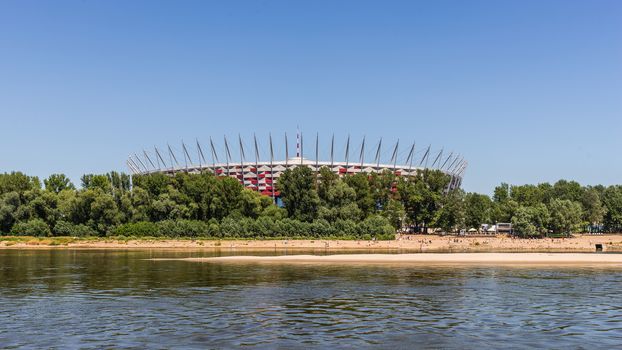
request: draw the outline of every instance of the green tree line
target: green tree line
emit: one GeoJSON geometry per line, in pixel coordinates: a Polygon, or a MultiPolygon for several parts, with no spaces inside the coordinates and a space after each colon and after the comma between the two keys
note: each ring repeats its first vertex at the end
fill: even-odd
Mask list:
{"type": "Polygon", "coordinates": [[[566,233],[592,229],[619,232],[622,227],[622,186],[582,186],[578,183],[561,180],[554,184],[511,186],[503,184],[495,188],[493,197],[456,190],[448,191],[449,176],[439,171],[425,170],[410,178],[395,176],[392,172],[338,176],[325,167],[317,173],[304,166],[283,172],[278,184],[283,206],[275,206],[272,199],[245,188],[234,178],[214,176],[210,173],[193,174],[179,173],[173,176],[158,174],[134,176],[116,172],[83,175],[79,189],[64,174],[53,174],[43,181],[19,172],[0,174],[0,234],[44,236],[150,236],[228,238],[274,238],[278,237],[392,239],[397,229],[409,227],[423,233],[435,228],[450,231],[479,227],[481,223],[512,222],[517,233],[527,236],[541,236],[551,233],[566,233]]]}

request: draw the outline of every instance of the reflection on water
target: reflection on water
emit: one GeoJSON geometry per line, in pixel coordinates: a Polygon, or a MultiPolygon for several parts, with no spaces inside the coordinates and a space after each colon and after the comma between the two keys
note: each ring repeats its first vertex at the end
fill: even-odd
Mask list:
{"type": "Polygon", "coordinates": [[[622,345],[622,307],[618,301],[622,278],[622,270],[574,267],[554,268],[471,267],[449,266],[426,267],[421,265],[239,264],[196,263],[183,261],[151,261],[146,258],[208,256],[206,252],[157,251],[3,250],[0,255],[0,348],[24,347],[47,348],[54,344],[57,348],[154,347],[218,348],[245,346],[251,348],[305,348],[394,346],[400,348],[425,347],[429,348],[534,347],[612,347],[622,345]]]}

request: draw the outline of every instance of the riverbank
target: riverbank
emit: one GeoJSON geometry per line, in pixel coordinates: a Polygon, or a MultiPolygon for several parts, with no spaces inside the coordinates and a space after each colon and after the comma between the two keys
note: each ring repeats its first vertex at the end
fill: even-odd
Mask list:
{"type": "Polygon", "coordinates": [[[531,252],[541,251],[562,252],[594,252],[597,244],[601,245],[604,251],[622,252],[622,235],[578,235],[568,238],[521,239],[504,236],[476,237],[466,237],[423,235],[406,235],[390,241],[346,240],[293,240],[289,239],[267,240],[230,240],[144,238],[134,239],[56,237],[43,238],[31,237],[0,237],[0,249],[54,248],[93,249],[200,249],[243,250],[288,249],[333,250],[397,250],[407,252],[531,252]]]}
{"type": "MultiPolygon", "coordinates": [[[[270,256],[232,256],[173,259],[178,260],[197,262],[240,263],[368,263],[414,263],[437,264],[504,264],[520,265],[539,264],[554,264],[558,265],[577,264],[599,264],[622,266],[622,254],[595,254],[573,253],[431,253],[427,254],[348,254],[326,255],[292,255],[270,256]]],[[[150,259],[154,260],[169,260],[167,259],[150,259]]]]}

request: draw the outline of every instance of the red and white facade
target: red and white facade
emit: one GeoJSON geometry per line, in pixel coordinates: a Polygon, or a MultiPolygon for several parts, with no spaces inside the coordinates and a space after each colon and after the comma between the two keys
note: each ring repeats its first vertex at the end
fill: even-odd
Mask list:
{"type": "MultiPolygon", "coordinates": [[[[241,138],[239,151],[240,161],[236,162],[232,161],[229,145],[225,137],[225,162],[221,162],[210,138],[212,164],[206,162],[201,146],[197,141],[196,148],[198,162],[193,162],[187,147],[182,142],[183,165],[179,164],[176,154],[168,147],[168,163],[157,148],[150,154],[143,150],[143,157],[130,156],[127,162],[128,167],[133,174],[142,174],[157,173],[174,174],[178,172],[197,173],[208,171],[218,176],[227,176],[235,178],[245,187],[276,199],[280,196],[276,186],[280,177],[286,170],[301,166],[309,167],[312,171],[317,172],[323,167],[327,167],[340,176],[350,175],[360,173],[380,173],[389,171],[398,176],[415,176],[417,172],[427,168],[437,169],[444,172],[451,177],[448,189],[452,189],[460,187],[467,162],[457,156],[453,158],[453,152],[445,160],[442,156],[442,149],[435,158],[433,163],[429,147],[419,162],[418,167],[414,161],[414,143],[404,164],[398,164],[397,159],[399,141],[395,146],[390,164],[380,163],[381,140],[379,143],[374,163],[364,162],[364,154],[365,140],[361,145],[358,162],[347,161],[349,153],[349,138],[346,147],[345,161],[320,161],[318,155],[317,137],[315,147],[316,159],[309,159],[302,157],[302,136],[298,133],[296,147],[296,157],[287,158],[287,147],[285,147],[286,160],[274,160],[272,149],[272,141],[270,137],[270,161],[260,161],[256,138],[254,144],[255,156],[253,160],[247,162],[241,138]],[[432,167],[427,167],[428,161],[432,162],[432,167]]],[[[334,140],[331,142],[331,159],[333,159],[334,140]]]]}

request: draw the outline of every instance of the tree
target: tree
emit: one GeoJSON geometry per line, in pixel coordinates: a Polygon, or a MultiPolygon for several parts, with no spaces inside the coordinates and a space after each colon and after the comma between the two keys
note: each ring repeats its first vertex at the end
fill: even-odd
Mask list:
{"type": "MultiPolygon", "coordinates": [[[[222,194],[219,194],[221,184],[219,184],[215,176],[210,173],[193,174],[193,175],[180,173],[176,176],[175,181],[171,186],[178,188],[183,195],[188,198],[188,203],[194,203],[195,210],[192,211],[192,218],[196,220],[207,220],[218,215],[214,212],[218,209],[216,203],[222,203],[216,199],[222,194]]],[[[232,191],[237,192],[242,190],[242,186],[239,186],[232,191]]],[[[161,193],[169,192],[168,186],[165,190],[156,190],[161,193]]],[[[161,179],[157,182],[161,183],[161,179]]],[[[238,203],[233,203],[234,206],[238,203]]]]}
{"type": "Polygon", "coordinates": [[[580,202],[582,197],[583,189],[580,184],[574,181],[558,180],[553,186],[552,190],[552,194],[553,198],[571,200],[571,201],[580,202]]]}
{"type": "Polygon", "coordinates": [[[418,227],[422,227],[425,232],[429,224],[433,223],[437,211],[440,207],[443,194],[443,189],[434,191],[426,180],[424,173],[418,173],[416,177],[407,178],[399,178],[397,185],[397,196],[405,208],[407,217],[418,227]]]}
{"type": "Polygon", "coordinates": [[[305,166],[301,166],[293,169],[287,169],[281,176],[277,185],[280,192],[285,207],[288,212],[289,217],[303,221],[312,221],[316,216],[319,203],[319,198],[317,193],[314,188],[314,175],[311,169],[305,166]]]}
{"type": "Polygon", "coordinates": [[[200,174],[179,172],[174,175],[160,174],[137,175],[131,179],[127,174],[112,172],[105,174],[86,174],[81,178],[82,188],[77,190],[64,174],[53,174],[44,180],[45,191],[37,178],[18,172],[0,174],[0,233],[48,232],[44,226],[56,235],[113,234],[117,232],[148,234],[156,225],[159,232],[180,236],[217,236],[234,234],[238,237],[298,236],[321,237],[338,234],[355,238],[377,226],[386,234],[387,222],[397,228],[406,223],[415,225],[425,231],[429,225],[451,231],[465,227],[479,227],[481,223],[512,222],[516,231],[526,236],[540,236],[551,230],[557,233],[570,233],[581,224],[604,225],[607,231],[622,230],[622,186],[582,186],[573,181],[560,180],[553,185],[547,184],[510,186],[504,183],[496,187],[492,199],[485,195],[454,190],[448,192],[449,176],[438,170],[419,170],[415,176],[401,177],[389,171],[381,173],[347,175],[341,178],[326,166],[317,173],[303,166],[285,171],[277,185],[285,207],[280,208],[273,204],[271,199],[243,186],[238,179],[205,172],[200,174]]]}
{"type": "Polygon", "coordinates": [[[70,179],[65,176],[67,175],[61,174],[52,174],[46,179],[44,179],[45,189],[52,192],[57,193],[63,190],[75,190],[75,186],[71,183],[70,179]]]}
{"type": "Polygon", "coordinates": [[[248,189],[243,189],[241,193],[240,200],[240,206],[239,210],[242,215],[246,217],[256,218],[263,212],[264,208],[272,204],[270,198],[263,196],[255,191],[248,189]]]}
{"type": "Polygon", "coordinates": [[[518,208],[515,214],[512,218],[512,226],[514,231],[520,235],[524,237],[528,237],[535,236],[539,235],[538,229],[534,224],[532,218],[532,214],[530,208],[522,206],[518,208]]]}
{"type": "Polygon", "coordinates": [[[153,173],[155,174],[139,175],[134,175],[132,180],[134,188],[141,188],[145,190],[150,196],[155,197],[159,196],[161,194],[166,192],[169,185],[173,182],[171,177],[161,173],[153,173]]]}
{"type": "Polygon", "coordinates": [[[397,178],[395,189],[395,193],[391,193],[395,198],[401,201],[405,209],[407,218],[418,227],[426,231],[428,226],[437,218],[437,212],[441,206],[441,201],[444,196],[451,177],[440,171],[426,169],[418,172],[415,176],[397,178]]]}
{"type": "Polygon", "coordinates": [[[43,220],[39,219],[33,219],[26,222],[20,222],[13,226],[11,232],[13,235],[26,236],[51,236],[51,231],[49,227],[43,220]]]}
{"type": "Polygon", "coordinates": [[[544,195],[542,188],[538,186],[534,185],[522,185],[520,186],[511,186],[510,191],[510,198],[515,201],[520,205],[527,206],[531,206],[535,205],[539,203],[543,203],[544,195]]]}
{"type": "Polygon", "coordinates": [[[436,215],[435,223],[437,227],[439,227],[448,232],[453,232],[457,229],[464,227],[465,210],[464,209],[464,192],[459,189],[450,191],[446,196],[443,197],[441,206],[436,215]]]}
{"type": "Polygon", "coordinates": [[[615,186],[610,186],[604,190],[603,195],[603,204],[606,209],[606,213],[603,221],[607,230],[610,232],[614,232],[622,230],[622,186],[617,185],[615,186]]]}
{"type": "Polygon", "coordinates": [[[92,191],[92,201],[90,202],[89,215],[91,226],[97,229],[102,234],[106,233],[108,230],[121,223],[120,214],[113,196],[98,189],[94,190],[86,190],[88,191],[92,191]]]}
{"type": "Polygon", "coordinates": [[[109,180],[106,175],[90,174],[85,174],[81,177],[82,189],[93,189],[98,188],[105,192],[111,192],[112,188],[109,180]]]}
{"type": "Polygon", "coordinates": [[[375,207],[380,210],[385,206],[393,194],[393,187],[395,183],[396,179],[395,175],[389,170],[386,170],[379,174],[377,173],[372,173],[369,177],[369,184],[371,195],[373,199],[375,207]]]}
{"type": "Polygon", "coordinates": [[[334,187],[339,180],[339,176],[326,166],[321,166],[318,176],[317,189],[318,196],[320,200],[324,202],[328,200],[329,190],[334,187]]]}
{"type": "Polygon", "coordinates": [[[261,215],[263,217],[267,217],[275,221],[277,221],[283,219],[287,216],[287,212],[286,210],[275,205],[272,205],[265,207],[261,215]]]}
{"type": "Polygon", "coordinates": [[[8,233],[10,231],[16,220],[16,213],[21,204],[21,200],[18,192],[13,191],[3,194],[0,198],[0,232],[8,233]]]}
{"type": "Polygon", "coordinates": [[[492,200],[486,195],[475,193],[467,193],[465,197],[465,223],[468,228],[479,228],[481,224],[491,223],[491,209],[493,205],[492,200]]]}
{"type": "Polygon", "coordinates": [[[113,190],[116,194],[117,194],[129,191],[131,186],[130,176],[124,173],[120,173],[113,171],[106,174],[113,190]]]}
{"type": "Polygon", "coordinates": [[[546,233],[548,224],[550,219],[549,213],[547,207],[541,203],[531,207],[520,206],[515,212],[511,220],[514,231],[525,237],[529,237],[540,236],[546,233]]]}
{"type": "Polygon", "coordinates": [[[431,191],[435,193],[442,194],[447,190],[450,180],[450,176],[439,170],[424,169],[421,173],[424,180],[427,186],[431,191]]]}
{"type": "Polygon", "coordinates": [[[400,201],[396,200],[390,199],[386,206],[385,210],[382,213],[383,216],[387,218],[388,222],[395,228],[401,228],[404,220],[406,216],[406,212],[404,206],[400,201]]]}
{"type": "Polygon", "coordinates": [[[581,203],[583,208],[582,219],[586,222],[592,225],[596,225],[602,223],[606,210],[602,203],[599,191],[593,188],[588,188],[582,193],[581,203]]]}
{"type": "Polygon", "coordinates": [[[130,212],[128,217],[129,221],[136,222],[153,220],[152,211],[152,199],[149,194],[146,190],[140,187],[135,187],[132,191],[130,197],[130,212]]]}
{"type": "Polygon", "coordinates": [[[541,202],[546,205],[548,205],[553,197],[552,185],[550,183],[546,182],[545,183],[541,183],[537,185],[539,194],[542,198],[541,197],[541,202]]]}
{"type": "Polygon", "coordinates": [[[556,233],[570,234],[581,222],[581,207],[579,203],[566,199],[553,199],[549,205],[550,217],[550,228],[556,233]]]}
{"type": "Polygon", "coordinates": [[[496,187],[495,186],[494,192],[493,199],[495,203],[502,203],[506,201],[510,198],[510,186],[506,183],[502,183],[502,184],[496,187]]]}
{"type": "Polygon", "coordinates": [[[492,220],[496,222],[511,222],[511,218],[514,216],[520,205],[516,201],[512,199],[508,199],[501,202],[495,202],[495,206],[492,217],[492,220]]]}
{"type": "Polygon", "coordinates": [[[545,204],[540,203],[535,205],[530,208],[531,214],[531,219],[536,228],[540,234],[546,234],[548,230],[550,223],[550,219],[551,219],[549,210],[545,204]]]}
{"type": "Polygon", "coordinates": [[[401,178],[398,180],[397,189],[398,197],[404,208],[406,216],[409,222],[411,222],[416,225],[420,225],[420,211],[422,206],[423,198],[422,192],[424,188],[422,183],[413,181],[416,179],[415,178],[405,179],[401,178]]]}
{"type": "Polygon", "coordinates": [[[216,192],[217,196],[210,205],[210,217],[221,219],[228,216],[240,207],[241,193],[244,188],[238,181],[239,180],[229,177],[222,177],[217,180],[216,192]]]}
{"type": "Polygon", "coordinates": [[[318,218],[325,219],[330,222],[333,222],[338,219],[344,219],[358,220],[362,219],[362,213],[356,204],[356,192],[344,182],[339,180],[331,187],[330,187],[325,195],[325,199],[321,201],[321,205],[318,211],[318,218]]]}
{"type": "Polygon", "coordinates": [[[9,173],[0,174],[0,194],[11,192],[16,192],[21,195],[23,193],[27,191],[41,189],[41,183],[37,177],[28,176],[20,172],[13,172],[9,173]]]}
{"type": "Polygon", "coordinates": [[[368,179],[368,174],[364,173],[357,173],[357,174],[344,177],[343,180],[350,188],[354,189],[356,196],[356,202],[357,206],[362,212],[363,216],[367,216],[375,211],[375,205],[370,186],[370,183],[368,179]]]}
{"type": "Polygon", "coordinates": [[[186,219],[192,217],[194,213],[192,208],[196,209],[196,205],[192,207],[188,206],[188,199],[178,190],[171,186],[168,190],[168,192],[160,195],[151,203],[152,210],[152,214],[151,214],[155,221],[165,220],[169,219],[173,220],[186,219]]]}
{"type": "Polygon", "coordinates": [[[58,197],[57,193],[45,191],[46,192],[38,192],[29,200],[25,206],[27,207],[31,217],[35,218],[39,218],[45,221],[50,227],[54,226],[57,220],[61,218],[61,214],[58,208],[58,197]]]}

